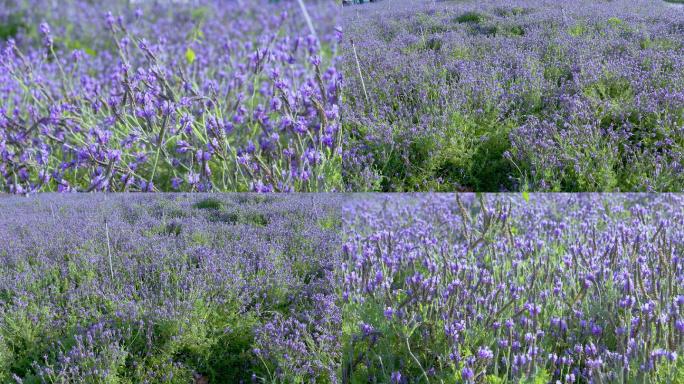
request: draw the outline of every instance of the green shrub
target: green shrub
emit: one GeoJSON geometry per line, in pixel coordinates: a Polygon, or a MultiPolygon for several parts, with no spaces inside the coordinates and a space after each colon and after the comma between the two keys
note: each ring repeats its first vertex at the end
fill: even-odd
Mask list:
{"type": "Polygon", "coordinates": [[[587,33],[589,31],[588,30],[587,26],[583,23],[578,23],[568,28],[568,34],[573,37],[579,37],[587,33]]]}
{"type": "Polygon", "coordinates": [[[464,13],[457,17],[456,20],[459,23],[473,23],[477,24],[482,22],[486,20],[486,16],[480,13],[472,11],[471,11],[464,13]]]}
{"type": "Polygon", "coordinates": [[[193,205],[194,208],[198,209],[219,210],[222,208],[223,204],[220,200],[213,198],[208,198],[201,200],[193,205]]]}

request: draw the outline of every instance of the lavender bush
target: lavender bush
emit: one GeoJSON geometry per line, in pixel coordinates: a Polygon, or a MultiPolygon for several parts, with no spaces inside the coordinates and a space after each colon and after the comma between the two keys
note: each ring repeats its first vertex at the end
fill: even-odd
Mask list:
{"type": "Polygon", "coordinates": [[[341,314],[338,304],[334,270],[340,264],[340,213],[343,196],[301,195],[276,198],[250,194],[214,195],[94,195],[85,196],[43,195],[32,199],[0,198],[0,383],[335,383],[339,381],[341,314]]]}
{"type": "Polygon", "coordinates": [[[344,328],[342,382],[423,383],[684,383],[684,244],[684,201],[682,195],[582,195],[403,195],[370,197],[349,206],[345,214],[341,295],[344,328]]]}
{"type": "Polygon", "coordinates": [[[391,1],[345,7],[343,17],[345,28],[343,63],[346,81],[342,120],[346,137],[343,172],[347,187],[352,190],[419,191],[481,191],[522,190],[563,191],[681,191],[684,187],[683,149],[684,107],[684,14],[679,6],[661,1],[634,0],[557,2],[544,0],[480,1],[391,1]]]}
{"type": "Polygon", "coordinates": [[[338,110],[341,75],[336,69],[340,29],[337,25],[337,6],[328,2],[259,1],[146,2],[112,1],[105,5],[89,1],[26,0],[3,2],[0,20],[0,190],[15,193],[55,191],[329,191],[341,188],[341,135],[338,110]]]}

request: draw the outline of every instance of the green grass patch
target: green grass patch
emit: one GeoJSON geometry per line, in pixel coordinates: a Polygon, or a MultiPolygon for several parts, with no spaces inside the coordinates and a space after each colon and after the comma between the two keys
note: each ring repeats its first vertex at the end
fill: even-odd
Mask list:
{"type": "Polygon", "coordinates": [[[588,27],[583,23],[578,23],[574,25],[570,27],[569,27],[567,31],[570,36],[575,37],[580,37],[584,35],[588,32],[588,27]]]}
{"type": "Polygon", "coordinates": [[[464,13],[459,16],[455,19],[458,23],[472,23],[477,24],[482,22],[486,20],[486,16],[483,14],[477,12],[471,11],[464,13]]]}
{"type": "Polygon", "coordinates": [[[223,203],[219,200],[214,198],[207,198],[202,200],[201,200],[193,205],[194,208],[199,209],[215,210],[219,210],[223,207],[223,203]]]}
{"type": "Polygon", "coordinates": [[[6,41],[16,36],[19,32],[21,30],[26,28],[26,25],[23,19],[23,15],[19,13],[11,14],[4,22],[0,22],[0,40],[6,41]]]}
{"type": "Polygon", "coordinates": [[[209,220],[213,222],[221,222],[235,225],[240,224],[251,225],[261,227],[267,226],[269,222],[268,218],[264,214],[252,212],[246,212],[237,211],[233,212],[217,212],[209,216],[209,220]]]}
{"type": "Polygon", "coordinates": [[[681,49],[683,45],[682,42],[670,39],[664,38],[654,38],[646,37],[641,40],[639,45],[641,49],[650,49],[666,51],[669,50],[676,50],[681,49]]]}

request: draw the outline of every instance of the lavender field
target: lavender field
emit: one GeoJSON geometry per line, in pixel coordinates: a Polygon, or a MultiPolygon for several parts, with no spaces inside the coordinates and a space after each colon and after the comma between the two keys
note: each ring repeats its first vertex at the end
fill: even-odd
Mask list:
{"type": "Polygon", "coordinates": [[[684,384],[684,129],[684,0],[0,0],[0,384],[684,384]]]}
{"type": "Polygon", "coordinates": [[[344,7],[343,18],[345,34],[342,45],[345,80],[342,121],[345,138],[343,173],[349,190],[410,191],[681,191],[684,187],[684,70],[684,9],[680,3],[657,0],[574,1],[530,0],[440,1],[392,0],[344,7]]]}
{"type": "Polygon", "coordinates": [[[682,383],[684,373],[684,195],[610,194],[550,195],[540,194],[298,195],[282,196],[253,194],[47,195],[30,198],[0,198],[0,377],[0,382],[17,383],[510,383],[682,383]]]}
{"type": "Polygon", "coordinates": [[[407,191],[556,191],[655,192],[684,190],[684,79],[684,7],[680,2],[657,0],[574,1],[563,3],[553,0],[385,0],[345,6],[335,0],[109,1],[105,4],[83,0],[9,0],[0,11],[0,191],[19,194],[52,191],[236,192],[407,191]]]}
{"type": "Polygon", "coordinates": [[[333,282],[340,262],[341,195],[295,195],[287,197],[267,197],[260,195],[96,195],[84,196],[43,195],[35,199],[0,198],[0,383],[285,383],[338,383],[341,314],[333,282]]]}
{"type": "Polygon", "coordinates": [[[523,195],[417,195],[378,195],[354,202],[345,209],[342,282],[343,352],[343,382],[412,383],[684,383],[684,218],[684,195],[547,195],[543,194],[523,195]]]}
{"type": "Polygon", "coordinates": [[[300,7],[293,1],[165,1],[5,0],[0,6],[0,190],[17,194],[41,191],[258,191],[328,191],[342,189],[339,114],[341,75],[336,68],[339,39],[338,10],[334,3],[310,1],[300,7]]]}

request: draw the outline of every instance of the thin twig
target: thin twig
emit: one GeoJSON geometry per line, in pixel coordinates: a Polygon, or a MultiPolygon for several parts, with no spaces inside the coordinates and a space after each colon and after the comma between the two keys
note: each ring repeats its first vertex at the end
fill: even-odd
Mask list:
{"type": "Polygon", "coordinates": [[[360,78],[362,86],[362,87],[365,97],[367,103],[370,104],[369,96],[368,95],[363,77],[360,64],[355,46],[354,42],[355,41],[351,40],[351,43],[356,63],[358,74],[360,78]]]}
{"type": "Polygon", "coordinates": [[[319,49],[320,51],[320,41],[314,28],[311,18],[305,5],[303,0],[298,0],[299,5],[301,9],[307,24],[311,34],[315,37],[316,37],[316,41],[319,49]]]}
{"type": "Polygon", "coordinates": [[[420,369],[424,377],[425,377],[426,383],[430,383],[429,377],[426,372],[423,368],[420,362],[414,354],[412,353],[408,337],[406,339],[405,337],[406,344],[409,354],[413,359],[420,369]]]}
{"type": "Polygon", "coordinates": [[[110,243],[110,239],[109,235],[107,219],[105,219],[105,228],[107,245],[107,249],[109,265],[112,282],[114,281],[114,277],[113,266],[111,250],[110,243]]]}

